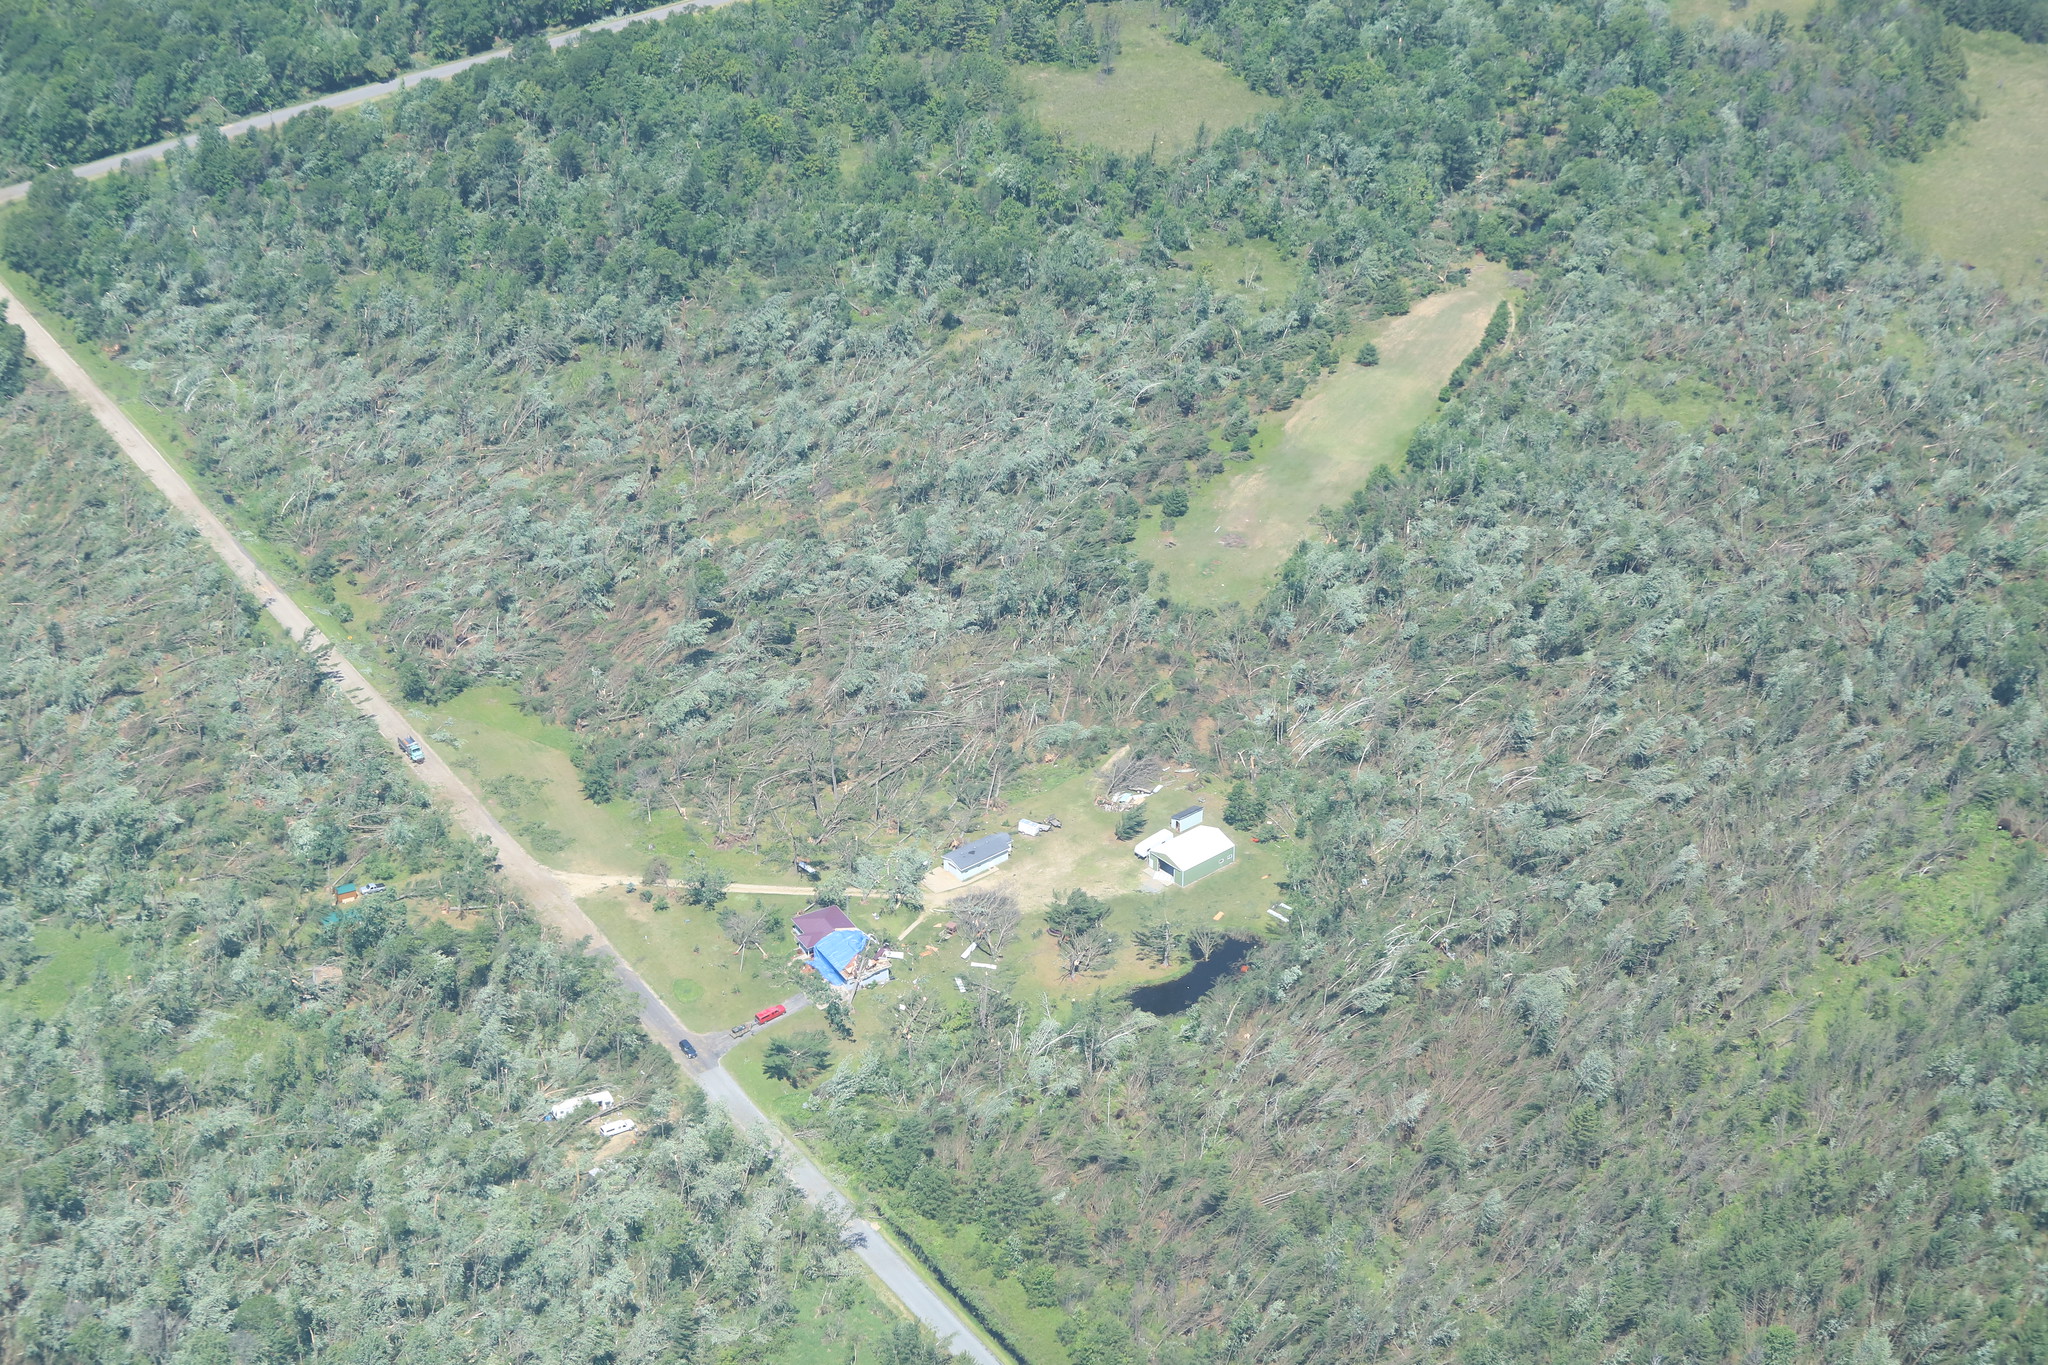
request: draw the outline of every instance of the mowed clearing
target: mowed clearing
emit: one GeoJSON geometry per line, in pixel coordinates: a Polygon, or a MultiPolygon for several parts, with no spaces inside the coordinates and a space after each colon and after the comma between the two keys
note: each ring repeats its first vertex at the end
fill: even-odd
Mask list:
{"type": "Polygon", "coordinates": [[[2048,167],[2048,46],[2027,43],[2007,33],[1982,33],[1964,39],[1969,69],[1965,90],[1981,107],[1982,119],[1961,123],[1933,153],[1899,170],[1904,223],[1909,236],[1943,258],[1985,269],[2011,292],[2048,300],[2048,167]]]}
{"type": "Polygon", "coordinates": [[[1084,70],[1038,66],[1025,69],[1021,77],[1034,113],[1045,126],[1076,139],[1120,152],[1171,151],[1191,146],[1204,125],[1210,134],[1250,122],[1280,102],[1255,92],[1226,67],[1170,37],[1172,18],[1156,4],[1124,0],[1114,4],[1088,6],[1091,22],[1112,18],[1120,25],[1121,51],[1107,67],[1084,70]]]}
{"type": "Polygon", "coordinates": [[[1192,491],[1189,512],[1168,536],[1153,519],[1141,529],[1138,550],[1170,578],[1173,594],[1183,600],[1256,602],[1299,540],[1315,533],[1310,519],[1320,508],[1344,501],[1377,466],[1399,460],[1418,425],[1437,409],[1436,395],[1457,365],[1478,343],[1492,312],[1508,293],[1508,271],[1496,263],[1480,263],[1465,287],[1424,298],[1407,315],[1378,321],[1346,341],[1347,358],[1365,339],[1376,341],[1384,361],[1376,367],[1358,366],[1348,358],[1289,410],[1263,421],[1254,459],[1192,491]]]}

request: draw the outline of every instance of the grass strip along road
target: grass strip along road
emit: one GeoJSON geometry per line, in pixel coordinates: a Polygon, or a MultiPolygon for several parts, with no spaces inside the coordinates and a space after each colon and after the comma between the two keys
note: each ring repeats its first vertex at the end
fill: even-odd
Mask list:
{"type": "MultiPolygon", "coordinates": [[[[733,1042],[731,1035],[693,1035],[611,945],[557,877],[504,828],[483,802],[431,748],[414,768],[418,777],[447,804],[460,826],[493,841],[504,877],[550,927],[608,961],[619,980],[640,1000],[640,1024],[737,1123],[779,1142],[784,1173],[812,1202],[851,1210],[851,1203],[823,1171],[792,1143],[716,1061],[733,1042]],[[687,1036],[700,1053],[694,1060],[681,1054],[679,1042],[687,1036]]],[[[120,448],[192,526],[293,641],[319,656],[348,699],[394,744],[413,731],[405,719],[321,633],[304,610],[262,568],[169,460],[19,299],[0,284],[0,313],[24,329],[29,354],[83,403],[120,448]]],[[[848,1217],[848,1244],[891,1295],[950,1347],[982,1365],[1003,1364],[936,1288],[872,1224],[848,1217]]],[[[801,995],[784,1002],[792,1014],[806,1003],[801,995]]]]}
{"type": "MultiPolygon", "coordinates": [[[[218,126],[221,133],[228,138],[281,125],[296,115],[318,108],[341,110],[377,100],[429,81],[448,79],[474,66],[508,56],[513,49],[504,46],[401,75],[388,80],[334,93],[218,126]]],[[[650,9],[605,19],[549,36],[546,41],[554,48],[564,47],[587,32],[618,31],[637,22],[656,22],[678,14],[724,6],[734,0],[681,0],[650,9]]],[[[173,148],[197,146],[197,132],[74,166],[72,174],[85,179],[99,178],[127,167],[163,160],[173,148]]],[[[0,187],[0,205],[26,197],[30,181],[0,187]]]]}

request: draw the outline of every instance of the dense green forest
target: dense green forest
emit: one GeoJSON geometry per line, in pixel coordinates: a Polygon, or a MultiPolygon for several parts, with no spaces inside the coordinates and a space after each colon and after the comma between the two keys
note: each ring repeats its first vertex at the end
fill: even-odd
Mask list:
{"type": "MultiPolygon", "coordinates": [[[[32,387],[0,431],[0,1101],[0,1348],[9,1360],[59,1362],[522,1359],[772,1360],[800,1306],[842,1302],[859,1282],[832,1226],[775,1173],[769,1149],[736,1133],[640,1032],[634,1009],[602,964],[556,945],[495,889],[488,853],[454,837],[378,735],[325,687],[318,664],[259,628],[252,603],[60,391],[32,387]],[[640,1142],[589,1174],[594,1133],[535,1122],[549,1099],[608,1084],[643,1126],[640,1142]],[[338,911],[325,886],[340,875],[387,880],[393,891],[338,911]]],[[[921,1365],[930,1359],[913,1332],[879,1358],[921,1365]]]]}
{"type": "Polygon", "coordinates": [[[435,0],[333,5],[297,0],[184,0],[172,5],[155,0],[6,0],[0,7],[0,173],[11,179],[50,164],[69,164],[138,148],[207,121],[218,122],[283,106],[306,97],[388,78],[420,61],[463,56],[550,26],[585,23],[615,10],[594,0],[435,0]]]}
{"type": "Polygon", "coordinates": [[[1715,30],[1634,3],[1432,0],[1192,3],[1179,33],[1284,107],[1174,155],[1117,156],[1050,138],[1021,106],[1008,61],[1066,51],[1082,16],[1027,7],[788,0],[520,54],[358,115],[317,117],[99,184],[40,179],[0,251],[192,427],[207,477],[315,580],[352,574],[416,701],[496,680],[580,733],[587,791],[686,807],[719,838],[852,857],[853,840],[927,847],[961,830],[1039,752],[1203,757],[1296,842],[1289,906],[1243,975],[1167,1021],[1108,998],[1060,1009],[991,977],[906,1021],[817,1085],[806,1122],[899,1227],[1021,1291],[980,1311],[1041,1362],[2048,1361],[2040,1235],[2048,1198],[2048,873],[2041,868],[2048,330],[2039,314],[1901,245],[1888,172],[1965,114],[1955,30],[1914,5],[1856,0],[1715,30]],[[1138,520],[1221,470],[1235,443],[1335,364],[1355,321],[1452,287],[1477,252],[1523,271],[1527,291],[1407,451],[1324,517],[1255,610],[1218,606],[1130,553],[1138,520]],[[1301,288],[1262,309],[1180,267],[1194,243],[1257,240],[1301,265],[1301,288]]]}

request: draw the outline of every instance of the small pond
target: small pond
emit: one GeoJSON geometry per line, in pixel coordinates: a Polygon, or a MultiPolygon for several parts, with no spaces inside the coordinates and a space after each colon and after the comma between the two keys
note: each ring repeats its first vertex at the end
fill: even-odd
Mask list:
{"type": "Polygon", "coordinates": [[[1236,972],[1255,946],[1251,939],[1231,938],[1220,943],[1182,975],[1170,980],[1133,989],[1127,997],[1133,1006],[1161,1017],[1176,1014],[1194,1005],[1228,974],[1236,972]]]}

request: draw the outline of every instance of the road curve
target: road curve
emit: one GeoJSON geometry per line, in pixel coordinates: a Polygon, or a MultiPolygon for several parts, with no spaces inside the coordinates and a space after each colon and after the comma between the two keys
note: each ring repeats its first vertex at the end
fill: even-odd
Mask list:
{"type": "MultiPolygon", "coordinates": [[[[400,75],[389,80],[334,93],[221,125],[219,130],[228,138],[280,125],[296,115],[319,107],[337,111],[380,99],[428,81],[448,79],[472,67],[510,55],[509,45],[400,75]]],[[[650,9],[606,19],[547,36],[550,47],[561,48],[587,32],[618,31],[636,22],[655,22],[683,12],[721,7],[735,0],[679,0],[650,9]]],[[[74,166],[72,174],[85,179],[99,178],[125,168],[162,160],[173,148],[196,146],[196,132],[74,166]]],[[[0,205],[26,197],[31,181],[0,187],[0,205]]]]}
{"type": "MultiPolygon", "coordinates": [[[[851,1219],[851,1202],[787,1137],[716,1061],[736,1040],[729,1034],[706,1035],[690,1032],[617,952],[552,871],[537,861],[505,828],[435,751],[429,747],[414,773],[447,804],[460,826],[493,841],[503,875],[548,926],[607,960],[620,981],[641,1003],[640,1023],[741,1127],[767,1135],[780,1149],[786,1174],[814,1202],[844,1206],[855,1252],[894,1297],[950,1347],[981,1365],[1005,1365],[899,1251],[865,1222],[851,1219]],[[678,1045],[689,1037],[699,1056],[686,1058],[678,1045]]],[[[413,732],[411,724],[316,627],[307,614],[259,565],[175,467],[19,299],[0,282],[0,316],[24,328],[28,353],[81,401],[129,459],[201,535],[239,581],[296,643],[324,654],[325,664],[348,700],[394,743],[413,732]]],[[[800,995],[783,1002],[792,1014],[807,1003],[800,995]]]]}

